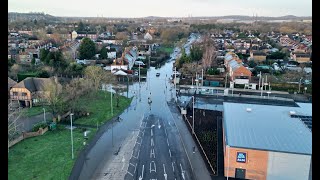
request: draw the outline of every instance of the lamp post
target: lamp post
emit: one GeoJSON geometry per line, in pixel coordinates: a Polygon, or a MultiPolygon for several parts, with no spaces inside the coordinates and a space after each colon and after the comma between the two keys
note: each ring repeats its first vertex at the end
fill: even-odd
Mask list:
{"type": "Polygon", "coordinates": [[[192,115],[193,119],[192,132],[192,134],[196,134],[194,132],[194,96],[192,96],[193,100],[193,117],[192,115]]]}
{"type": "Polygon", "coordinates": [[[113,117],[113,112],[112,99],[113,98],[112,95],[112,84],[111,86],[111,90],[110,88],[111,96],[111,114],[113,117]]]}
{"type": "Polygon", "coordinates": [[[299,83],[299,89],[298,93],[300,93],[300,89],[302,78],[300,78],[299,83]]]}
{"type": "Polygon", "coordinates": [[[44,123],[46,123],[46,117],[45,112],[45,108],[43,108],[44,114],[44,123]]]}
{"type": "Polygon", "coordinates": [[[71,126],[70,130],[71,128],[71,144],[72,148],[71,146],[72,154],[72,159],[74,159],[74,155],[73,146],[73,135],[72,131],[73,133],[72,122],[72,116],[75,114],[71,113],[70,116],[71,121],[70,122],[71,126]]]}

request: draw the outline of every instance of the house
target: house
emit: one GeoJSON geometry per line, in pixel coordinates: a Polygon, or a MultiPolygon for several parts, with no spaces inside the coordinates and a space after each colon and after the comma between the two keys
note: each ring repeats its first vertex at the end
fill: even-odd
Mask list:
{"type": "Polygon", "coordinates": [[[153,39],[151,35],[150,35],[148,31],[144,36],[144,39],[147,40],[152,40],[153,39]]]}
{"type": "MultiPolygon", "coordinates": [[[[14,85],[10,90],[10,100],[13,101],[18,101],[22,106],[31,107],[35,104],[35,103],[44,101],[45,86],[50,83],[54,81],[58,82],[57,81],[57,79],[47,78],[39,78],[29,77],[14,85]]],[[[59,89],[61,87],[60,83],[59,85],[59,89]]]]}
{"type": "Polygon", "coordinates": [[[242,46],[238,48],[237,47],[237,52],[242,54],[246,54],[247,53],[247,49],[243,46],[242,46]]]}
{"type": "Polygon", "coordinates": [[[242,65],[242,62],[236,54],[232,52],[228,52],[225,57],[224,64],[226,68],[228,74],[230,78],[230,80],[236,84],[249,84],[250,79],[251,79],[252,72],[242,65]]]}
{"type": "Polygon", "coordinates": [[[116,57],[116,51],[110,51],[112,52],[107,52],[107,57],[111,59],[115,59],[116,57]]]}
{"type": "Polygon", "coordinates": [[[9,77],[8,78],[8,98],[10,98],[10,90],[13,86],[17,84],[17,82],[13,80],[9,77]]]}
{"type": "Polygon", "coordinates": [[[260,61],[265,61],[266,59],[267,54],[263,52],[259,51],[251,51],[250,54],[250,58],[248,59],[252,60],[262,62],[260,61]]]}
{"type": "Polygon", "coordinates": [[[15,49],[8,49],[8,59],[11,59],[16,60],[18,56],[18,51],[15,49]]]}
{"type": "MultiPolygon", "coordinates": [[[[76,31],[76,38],[80,37],[84,38],[85,37],[89,38],[94,41],[96,41],[98,37],[98,34],[95,32],[82,32],[78,31],[77,33],[76,31]]],[[[72,35],[72,39],[75,39],[73,38],[74,36],[72,35]]],[[[75,36],[75,33],[74,34],[75,36]]]]}
{"type": "Polygon", "coordinates": [[[20,52],[17,59],[17,62],[25,64],[31,63],[32,59],[33,58],[31,54],[26,52],[20,52]]]}
{"type": "Polygon", "coordinates": [[[308,53],[291,53],[290,55],[291,59],[300,63],[309,62],[311,59],[311,55],[308,53]]]}

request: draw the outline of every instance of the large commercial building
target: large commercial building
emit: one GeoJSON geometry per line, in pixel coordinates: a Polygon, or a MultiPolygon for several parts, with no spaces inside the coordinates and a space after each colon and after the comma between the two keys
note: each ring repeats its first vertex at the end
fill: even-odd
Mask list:
{"type": "Polygon", "coordinates": [[[224,108],[223,115],[223,136],[225,177],[232,177],[245,179],[266,180],[308,180],[312,179],[312,125],[312,105],[308,103],[297,103],[299,107],[274,106],[266,105],[231,103],[223,103],[224,108]]]}

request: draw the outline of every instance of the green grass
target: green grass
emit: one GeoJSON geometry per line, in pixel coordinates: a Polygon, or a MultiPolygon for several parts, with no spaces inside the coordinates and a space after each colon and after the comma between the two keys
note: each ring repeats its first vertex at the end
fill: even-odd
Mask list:
{"type": "MultiPolygon", "coordinates": [[[[28,107],[23,109],[22,112],[22,116],[25,117],[29,117],[41,114],[43,114],[44,110],[43,112],[43,107],[41,106],[35,106],[37,107],[28,108],[28,107]]],[[[49,108],[45,106],[44,107],[46,112],[49,112],[49,108]]]]}
{"type": "Polygon", "coordinates": [[[159,51],[171,54],[173,51],[173,47],[161,47],[160,46],[159,51]]]}
{"type": "Polygon", "coordinates": [[[75,123],[80,124],[88,125],[92,125],[96,126],[98,122],[99,126],[113,117],[124,111],[130,104],[132,99],[129,99],[125,97],[121,96],[119,98],[119,107],[116,107],[116,99],[114,96],[112,100],[113,102],[113,115],[111,115],[111,101],[110,92],[106,92],[100,91],[93,95],[89,95],[89,94],[82,97],[81,98],[77,103],[81,109],[82,108],[83,108],[90,112],[90,115],[86,117],[82,117],[78,119],[75,119],[75,123]]]}
{"type": "MultiPolygon", "coordinates": [[[[48,131],[42,136],[35,137],[26,139],[11,147],[8,156],[8,179],[16,180],[20,179],[37,180],[43,180],[68,179],[77,156],[83,147],[83,132],[78,128],[73,130],[74,144],[74,160],[71,159],[71,143],[70,130],[66,129],[62,126],[58,125],[57,130],[53,131],[48,131]]],[[[89,134],[89,141],[96,132],[96,129],[87,129],[91,131],[89,134]]]]}

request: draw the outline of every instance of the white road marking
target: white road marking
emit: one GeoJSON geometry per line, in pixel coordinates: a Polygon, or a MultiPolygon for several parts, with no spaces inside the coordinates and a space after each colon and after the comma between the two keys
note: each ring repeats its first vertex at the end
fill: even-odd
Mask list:
{"type": "Polygon", "coordinates": [[[134,175],[132,174],[131,174],[128,170],[127,173],[131,175],[132,176],[134,175]]]}
{"type": "Polygon", "coordinates": [[[138,178],[142,180],[143,179],[144,169],[144,164],[142,167],[142,173],[140,177],[138,178]]]}
{"type": "Polygon", "coordinates": [[[173,163],[175,162],[172,162],[172,167],[174,173],[174,164],[173,163]]]}
{"type": "Polygon", "coordinates": [[[154,171],[155,173],[156,171],[156,165],[154,161],[151,161],[150,164],[150,173],[154,171]],[[152,163],[154,167],[154,169],[152,169],[152,168],[152,163]]]}
{"type": "Polygon", "coordinates": [[[134,166],[135,168],[134,173],[135,175],[137,164],[137,162],[136,165],[134,166]]]}
{"type": "Polygon", "coordinates": [[[181,162],[180,164],[181,169],[181,173],[183,180],[185,179],[184,173],[186,172],[182,169],[182,167],[181,162]]]}
{"type": "Polygon", "coordinates": [[[154,142],[152,137],[151,140],[151,146],[154,146],[154,142]]]}
{"type": "Polygon", "coordinates": [[[138,159],[140,151],[140,148],[139,150],[136,157],[133,155],[131,156],[134,157],[136,159],[138,159]]]}
{"type": "Polygon", "coordinates": [[[131,163],[128,163],[131,165],[135,167],[135,165],[131,163]]]}
{"type": "Polygon", "coordinates": [[[123,165],[121,169],[122,170],[123,170],[125,163],[124,164],[125,160],[124,156],[123,155],[122,161],[123,165]]]}
{"type": "Polygon", "coordinates": [[[151,149],[150,156],[151,159],[153,155],[153,158],[155,158],[155,154],[154,149],[151,149]]]}
{"type": "Polygon", "coordinates": [[[153,135],[153,130],[151,128],[151,138],[153,135]]]}
{"type": "Polygon", "coordinates": [[[167,174],[165,170],[165,165],[163,163],[164,173],[165,180],[167,180],[167,174]]]}
{"type": "Polygon", "coordinates": [[[171,152],[169,148],[169,154],[171,158],[171,152]]]}
{"type": "Polygon", "coordinates": [[[167,144],[169,147],[169,142],[167,138],[167,144]]]}
{"type": "Polygon", "coordinates": [[[165,133],[167,137],[167,132],[165,128],[165,133]]]}

